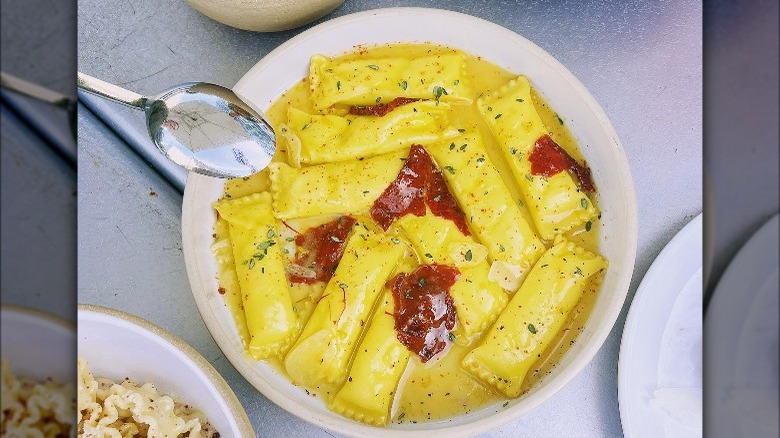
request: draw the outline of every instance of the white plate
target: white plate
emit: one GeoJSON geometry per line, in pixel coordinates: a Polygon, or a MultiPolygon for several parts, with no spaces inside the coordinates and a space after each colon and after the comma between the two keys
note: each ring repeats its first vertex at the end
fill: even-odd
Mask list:
{"type": "Polygon", "coordinates": [[[7,360],[17,377],[28,377],[40,382],[49,377],[61,382],[72,382],[76,372],[75,359],[76,329],[74,324],[51,314],[25,307],[3,304],[0,310],[0,355],[7,360]]]}
{"type": "Polygon", "coordinates": [[[305,420],[339,433],[356,436],[429,436],[432,430],[452,436],[468,436],[483,432],[515,419],[539,405],[558,391],[589,363],[608,335],[623,305],[634,266],[637,237],[637,213],[634,187],[626,157],[613,128],[601,108],[580,82],[554,58],[526,39],[498,25],[470,16],[443,10],[415,8],[396,8],[370,11],[344,16],[318,25],[283,44],[254,66],[234,87],[236,93],[257,109],[264,110],[283,92],[308,74],[309,58],[316,53],[334,55],[353,50],[357,44],[378,44],[398,42],[428,42],[455,47],[480,56],[513,72],[526,74],[536,87],[565,118],[592,170],[598,186],[603,228],[600,252],[611,262],[592,315],[576,343],[553,371],[534,388],[505,407],[499,403],[479,411],[438,422],[395,425],[382,429],[370,427],[328,411],[320,399],[308,396],[263,362],[253,361],[244,353],[233,319],[218,292],[216,263],[210,250],[215,216],[211,206],[222,194],[223,182],[192,174],[188,177],[183,202],[182,227],[183,250],[192,290],[201,315],[215,340],[230,361],[245,378],[273,402],[305,420]]]}
{"type": "Polygon", "coordinates": [[[118,382],[127,377],[139,384],[153,382],[160,393],[171,395],[183,402],[192,405],[201,411],[223,437],[255,437],[254,431],[242,406],[228,385],[214,368],[196,351],[179,338],[141,318],[120,311],[92,305],[78,305],[78,356],[87,360],[91,372],[97,377],[109,378],[118,382]]]}
{"type": "Polygon", "coordinates": [[[780,302],[779,269],[778,271],[780,239],[778,228],[780,224],[779,216],[775,215],[752,236],[737,254],[721,278],[705,314],[705,328],[707,335],[705,354],[708,367],[706,375],[707,396],[706,429],[718,431],[718,436],[777,437],[780,430],[778,423],[778,390],[780,383],[778,372],[779,339],[778,334],[778,306],[780,302]]]}
{"type": "Polygon", "coordinates": [[[626,437],[701,436],[702,340],[702,215],[700,214],[689,223],[671,240],[657,257],[641,282],[627,316],[622,339],[618,367],[618,397],[623,430],[626,437]],[[692,407],[688,413],[683,413],[681,407],[692,407]]]}

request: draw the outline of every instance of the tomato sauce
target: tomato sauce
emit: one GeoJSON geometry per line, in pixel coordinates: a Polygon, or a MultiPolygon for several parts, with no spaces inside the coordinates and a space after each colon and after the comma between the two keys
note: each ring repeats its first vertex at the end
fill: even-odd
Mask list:
{"type": "Polygon", "coordinates": [[[450,333],[454,329],[456,320],[456,309],[449,291],[461,275],[457,267],[435,264],[419,266],[409,274],[401,273],[390,280],[395,303],[394,316],[398,340],[411,351],[418,355],[423,363],[445,349],[450,341],[450,333]]]}
{"type": "Polygon", "coordinates": [[[393,221],[407,214],[413,214],[417,216],[424,216],[426,212],[426,204],[434,215],[453,221],[462,233],[467,236],[471,234],[466,222],[465,215],[457,202],[447,187],[443,174],[436,166],[427,151],[420,145],[412,145],[409,155],[397,178],[391,183],[374,203],[370,212],[372,217],[385,231],[389,228],[393,221]]]}
{"type": "Polygon", "coordinates": [[[356,220],[349,216],[342,216],[337,219],[312,228],[303,233],[296,236],[295,241],[297,248],[294,264],[298,268],[294,270],[288,270],[289,280],[294,283],[303,283],[310,284],[321,281],[328,282],[333,275],[343,254],[346,243],[347,237],[356,220]],[[306,276],[302,273],[307,272],[311,274],[306,276]]]}
{"type": "Polygon", "coordinates": [[[589,168],[580,164],[553,140],[546,134],[535,142],[533,151],[529,157],[531,165],[531,174],[545,176],[549,177],[562,171],[567,170],[576,176],[580,183],[581,188],[586,192],[595,192],[596,190],[591,176],[591,172],[589,168]]]}
{"type": "Polygon", "coordinates": [[[398,97],[387,103],[380,103],[375,105],[363,106],[351,106],[349,113],[353,115],[364,115],[383,116],[387,114],[397,107],[403,105],[420,100],[417,98],[412,98],[398,97]]]}

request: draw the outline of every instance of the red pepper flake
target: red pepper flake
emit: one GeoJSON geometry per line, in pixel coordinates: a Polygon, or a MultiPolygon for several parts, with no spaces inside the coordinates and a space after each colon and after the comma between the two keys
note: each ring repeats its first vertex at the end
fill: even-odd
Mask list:
{"type": "Polygon", "coordinates": [[[374,203],[370,212],[372,217],[385,231],[389,228],[393,221],[407,214],[413,214],[417,216],[424,216],[426,212],[426,203],[434,215],[453,221],[462,233],[467,236],[471,235],[466,222],[465,214],[447,187],[443,174],[436,166],[427,151],[420,145],[412,145],[409,155],[397,177],[385,190],[374,203]]]}
{"type": "Polygon", "coordinates": [[[529,158],[531,165],[531,174],[544,176],[548,177],[556,174],[564,170],[568,170],[579,180],[582,190],[586,192],[595,192],[596,188],[592,179],[590,169],[585,165],[581,165],[553,140],[551,139],[549,135],[545,134],[536,141],[532,152],[529,158]]]}
{"type": "Polygon", "coordinates": [[[443,350],[451,342],[450,333],[455,328],[456,316],[455,305],[449,291],[461,275],[457,267],[435,264],[419,266],[409,274],[401,273],[395,276],[392,281],[392,291],[394,299],[395,327],[399,341],[411,351],[418,355],[424,363],[443,350]]]}
{"type": "Polygon", "coordinates": [[[226,289],[223,287],[219,287],[218,289],[218,293],[222,295],[226,294],[226,289]]]}
{"type": "Polygon", "coordinates": [[[420,100],[417,98],[412,98],[398,97],[387,103],[380,103],[375,105],[361,106],[351,106],[349,113],[353,115],[364,115],[383,116],[387,114],[397,107],[403,105],[420,100]]]}
{"type": "Polygon", "coordinates": [[[310,229],[303,233],[296,236],[295,241],[297,247],[295,260],[293,264],[303,269],[313,271],[313,275],[309,276],[302,275],[298,270],[292,271],[288,270],[288,275],[291,282],[310,284],[321,281],[328,282],[333,275],[339,262],[342,258],[348,235],[356,220],[349,216],[342,216],[337,219],[310,229]]]}

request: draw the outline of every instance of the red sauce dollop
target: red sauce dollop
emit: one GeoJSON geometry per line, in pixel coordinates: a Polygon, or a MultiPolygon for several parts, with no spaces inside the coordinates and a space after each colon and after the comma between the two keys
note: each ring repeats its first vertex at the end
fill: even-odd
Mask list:
{"type": "Polygon", "coordinates": [[[581,189],[586,192],[596,192],[595,186],[591,176],[591,172],[589,168],[580,164],[553,140],[549,136],[545,134],[536,141],[532,152],[529,158],[531,165],[531,171],[532,175],[552,176],[566,169],[576,176],[580,183],[581,189]]]}
{"type": "Polygon", "coordinates": [[[401,273],[397,275],[390,281],[395,304],[394,314],[397,339],[410,350],[417,354],[424,363],[445,348],[450,341],[450,332],[454,329],[456,320],[456,309],[449,291],[461,275],[457,267],[435,264],[419,266],[409,274],[401,273]]]}
{"type": "Polygon", "coordinates": [[[425,216],[427,203],[434,215],[447,219],[452,220],[464,235],[471,235],[467,225],[465,215],[457,202],[448,189],[442,172],[436,167],[427,151],[420,145],[412,145],[409,155],[397,178],[391,183],[374,203],[370,212],[373,219],[386,231],[395,219],[402,217],[407,214],[413,214],[417,216],[425,216]]]}
{"type": "Polygon", "coordinates": [[[310,284],[321,281],[329,281],[335,271],[342,256],[348,235],[356,220],[349,216],[342,216],[337,219],[310,229],[296,236],[295,241],[297,247],[295,260],[293,265],[297,265],[298,269],[288,269],[289,280],[294,283],[303,283],[310,284]],[[301,275],[302,271],[313,271],[313,275],[301,275]]]}
{"type": "Polygon", "coordinates": [[[380,103],[375,105],[363,106],[351,106],[349,113],[353,115],[364,115],[383,116],[387,114],[397,107],[403,105],[420,100],[417,98],[410,98],[398,97],[387,103],[380,103]]]}

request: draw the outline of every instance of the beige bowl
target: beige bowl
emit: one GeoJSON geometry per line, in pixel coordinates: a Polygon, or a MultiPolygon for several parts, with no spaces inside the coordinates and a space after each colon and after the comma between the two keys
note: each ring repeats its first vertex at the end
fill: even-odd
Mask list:
{"type": "Polygon", "coordinates": [[[214,20],[227,25],[244,30],[266,32],[283,31],[304,25],[324,16],[342,4],[344,0],[187,0],[195,9],[214,20]]]}

